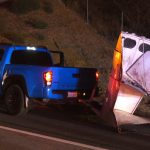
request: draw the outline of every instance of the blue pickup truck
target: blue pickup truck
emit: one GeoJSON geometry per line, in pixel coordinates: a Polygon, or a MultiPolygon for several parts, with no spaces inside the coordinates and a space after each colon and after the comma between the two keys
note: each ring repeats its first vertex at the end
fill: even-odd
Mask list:
{"type": "Polygon", "coordinates": [[[98,80],[98,74],[97,69],[93,68],[82,68],[68,67],[64,67],[64,56],[62,52],[58,51],[51,51],[44,47],[36,47],[24,46],[8,44],[0,44],[0,90],[1,102],[5,107],[8,113],[14,115],[22,114],[28,109],[30,100],[35,98],[36,100],[49,102],[50,101],[61,101],[82,100],[87,100],[93,97],[95,89],[97,88],[98,80]],[[52,53],[57,53],[60,59],[58,63],[54,64],[52,53]]]}

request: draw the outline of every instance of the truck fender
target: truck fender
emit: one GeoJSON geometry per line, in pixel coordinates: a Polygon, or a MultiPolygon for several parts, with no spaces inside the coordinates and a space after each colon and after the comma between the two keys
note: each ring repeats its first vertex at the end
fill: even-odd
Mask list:
{"type": "Polygon", "coordinates": [[[25,107],[29,107],[28,106],[29,97],[26,84],[24,77],[20,75],[9,75],[11,76],[7,76],[3,81],[2,80],[3,84],[2,88],[3,94],[9,86],[13,84],[15,84],[19,85],[22,89],[25,95],[25,107]]]}

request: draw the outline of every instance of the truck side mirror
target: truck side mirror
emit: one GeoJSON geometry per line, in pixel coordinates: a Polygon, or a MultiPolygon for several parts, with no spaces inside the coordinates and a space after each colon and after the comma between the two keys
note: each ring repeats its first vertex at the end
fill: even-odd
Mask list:
{"type": "Polygon", "coordinates": [[[64,64],[64,53],[60,51],[50,51],[51,53],[54,65],[55,66],[62,66],[63,68],[64,64]]]}

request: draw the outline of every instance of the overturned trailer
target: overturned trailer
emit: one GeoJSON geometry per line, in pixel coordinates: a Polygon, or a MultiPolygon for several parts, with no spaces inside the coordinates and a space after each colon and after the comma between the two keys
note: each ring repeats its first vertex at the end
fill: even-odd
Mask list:
{"type": "Polygon", "coordinates": [[[106,94],[106,98],[101,110],[97,110],[96,108],[92,107],[96,114],[109,123],[111,126],[116,127],[119,132],[121,131],[121,125],[128,124],[139,124],[150,123],[150,120],[143,118],[135,116],[134,117],[134,113],[139,105],[144,95],[150,95],[150,79],[149,81],[150,73],[150,39],[149,39],[125,32],[121,32],[115,49],[114,50],[114,54],[113,61],[112,70],[110,74],[109,81],[106,94]]]}

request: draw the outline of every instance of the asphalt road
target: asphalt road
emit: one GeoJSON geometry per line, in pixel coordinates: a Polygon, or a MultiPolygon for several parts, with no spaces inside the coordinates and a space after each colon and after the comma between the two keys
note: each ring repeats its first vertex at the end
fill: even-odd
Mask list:
{"type": "Polygon", "coordinates": [[[99,147],[103,149],[123,149],[128,150],[139,149],[150,150],[150,124],[129,126],[125,127],[127,131],[121,134],[116,133],[112,128],[105,126],[101,120],[89,111],[86,107],[80,106],[66,106],[68,107],[54,106],[49,107],[43,106],[38,106],[31,111],[27,114],[23,116],[16,117],[7,115],[6,113],[0,112],[0,149],[3,150],[15,149],[16,150],[30,150],[34,149],[38,150],[42,149],[47,150],[64,150],[62,149],[69,150],[80,150],[95,149],[99,147]],[[17,131],[12,131],[13,128],[17,131]],[[3,129],[6,127],[10,129],[3,129]],[[68,143],[72,141],[74,143],[68,143]]]}

